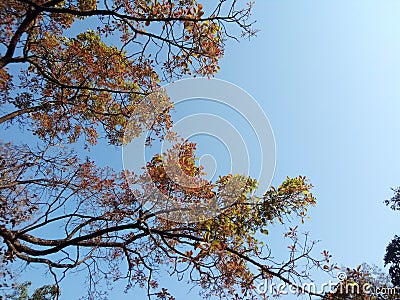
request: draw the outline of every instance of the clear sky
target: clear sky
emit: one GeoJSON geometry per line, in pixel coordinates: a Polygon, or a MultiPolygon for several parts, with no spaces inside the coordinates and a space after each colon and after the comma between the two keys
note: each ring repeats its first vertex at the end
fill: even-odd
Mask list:
{"type": "Polygon", "coordinates": [[[256,2],[254,16],[257,21],[256,26],[260,31],[257,37],[249,42],[233,43],[228,49],[218,77],[239,85],[253,95],[265,110],[275,134],[277,149],[277,162],[274,183],[278,184],[287,176],[306,175],[314,185],[318,204],[311,212],[312,220],[305,224],[313,238],[322,240],[321,245],[331,251],[335,258],[340,264],[354,266],[364,261],[382,266],[386,245],[395,234],[400,234],[400,213],[393,212],[381,202],[392,195],[390,188],[400,185],[400,121],[398,117],[400,107],[400,2],[389,0],[380,1],[360,0],[306,0],[302,1],[269,0],[256,2]]]}
{"type": "MultiPolygon", "coordinates": [[[[342,265],[353,266],[366,262],[383,267],[383,257],[387,244],[395,234],[400,234],[400,212],[393,212],[382,203],[392,195],[390,188],[400,185],[400,121],[397,117],[400,111],[400,2],[396,0],[258,0],[254,8],[254,17],[257,21],[256,26],[261,31],[250,41],[230,42],[217,77],[236,84],[251,94],[265,110],[275,135],[277,163],[273,184],[279,184],[287,176],[307,175],[315,187],[314,193],[317,198],[317,206],[309,212],[313,219],[302,228],[309,231],[313,239],[321,240],[320,246],[333,254],[333,260],[342,265]]],[[[76,299],[80,293],[74,277],[66,280],[62,299],[76,299]]],[[[128,295],[122,295],[117,287],[110,295],[110,299],[140,299],[145,294],[132,292],[128,295]]],[[[197,294],[193,293],[191,299],[197,299],[197,294]]]]}

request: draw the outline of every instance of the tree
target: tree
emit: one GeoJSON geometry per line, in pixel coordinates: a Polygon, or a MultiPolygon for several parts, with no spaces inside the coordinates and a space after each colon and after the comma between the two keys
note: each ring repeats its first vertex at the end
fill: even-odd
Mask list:
{"type": "Polygon", "coordinates": [[[182,206],[149,211],[144,204],[151,196],[151,189],[139,175],[102,168],[81,149],[82,144],[88,152],[101,137],[118,146],[126,142],[126,131],[130,139],[135,137],[136,127],[128,128],[133,114],[140,126],[152,113],[157,121],[149,127],[152,133],[149,143],[158,138],[162,139],[172,125],[169,110],[134,110],[163,83],[187,75],[211,76],[216,72],[228,38],[236,39],[238,27],[244,36],[252,36],[255,32],[250,21],[251,3],[240,7],[236,0],[216,2],[214,7],[207,8],[193,0],[158,1],[140,0],[118,0],[99,2],[92,0],[7,0],[0,3],[1,55],[0,59],[1,127],[8,136],[0,144],[0,237],[1,275],[7,283],[17,262],[46,265],[56,282],[71,270],[86,272],[90,287],[88,297],[97,299],[101,293],[96,287],[98,280],[110,281],[126,279],[128,288],[135,286],[146,287],[149,298],[174,299],[165,288],[159,286],[155,272],[162,266],[178,279],[188,278],[193,285],[201,286],[204,296],[238,299],[255,297],[255,281],[262,278],[268,279],[277,278],[293,286],[308,277],[307,269],[311,264],[330,269],[327,251],[319,259],[311,258],[313,243],[301,242],[296,227],[290,228],[284,236],[292,241],[285,262],[275,262],[269,248],[261,242],[272,223],[284,223],[294,218],[305,219],[308,207],[316,204],[306,177],[287,178],[278,188],[271,187],[261,198],[252,195],[258,184],[251,178],[229,174],[214,182],[203,182],[201,188],[185,188],[175,183],[165,170],[165,166],[171,156],[179,157],[179,165],[183,172],[194,180],[201,180],[202,171],[195,163],[195,144],[180,141],[169,153],[156,155],[148,162],[147,169],[158,189],[182,206]],[[241,192],[231,206],[216,216],[196,223],[170,221],[166,214],[184,211],[187,200],[212,210],[221,199],[229,197],[226,187],[234,188],[236,183],[241,186],[241,192]],[[24,142],[17,142],[13,133],[19,127],[25,135],[24,142]],[[132,181],[142,188],[135,190],[129,188],[132,181]],[[124,264],[126,272],[121,271],[124,264]]]}
{"type": "MultiPolygon", "coordinates": [[[[386,253],[384,259],[385,265],[390,265],[389,272],[391,278],[392,284],[396,286],[400,286],[400,237],[396,235],[386,248],[386,253]]],[[[394,210],[400,210],[400,188],[394,189],[395,194],[390,200],[386,200],[385,203],[386,205],[390,205],[390,208],[394,210]]]]}
{"type": "Polygon", "coordinates": [[[376,266],[371,266],[365,263],[363,263],[354,269],[346,268],[345,272],[342,273],[340,277],[341,281],[334,287],[334,291],[326,293],[325,298],[323,299],[332,300],[348,299],[361,300],[365,300],[386,299],[384,300],[398,299],[400,293],[400,289],[394,287],[390,282],[390,276],[386,273],[376,266]]]}
{"type": "MultiPolygon", "coordinates": [[[[53,300],[57,299],[60,294],[59,288],[55,285],[46,285],[41,287],[37,289],[33,292],[32,296],[29,296],[29,287],[31,286],[31,282],[27,282],[18,285],[13,288],[14,292],[6,295],[6,299],[15,300],[53,300]]],[[[2,299],[1,297],[0,295],[0,299],[2,299]]]]}

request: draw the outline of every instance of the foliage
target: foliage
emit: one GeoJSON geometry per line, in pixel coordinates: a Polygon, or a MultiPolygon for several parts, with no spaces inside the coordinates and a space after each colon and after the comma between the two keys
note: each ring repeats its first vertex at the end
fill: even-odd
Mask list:
{"type": "Polygon", "coordinates": [[[400,289],[393,287],[390,282],[390,277],[379,268],[376,266],[371,266],[365,263],[363,263],[354,269],[346,268],[345,272],[346,276],[334,287],[335,292],[326,294],[324,299],[331,300],[349,299],[360,300],[375,300],[380,299],[385,300],[398,299],[400,294],[400,289]]]}
{"type": "Polygon", "coordinates": [[[399,187],[395,189],[392,189],[394,193],[394,195],[389,200],[385,200],[384,202],[388,207],[389,205],[392,210],[400,210],[400,187],[399,187]]]}
{"type": "Polygon", "coordinates": [[[386,253],[384,259],[385,265],[386,265],[390,264],[389,273],[390,274],[392,283],[396,286],[400,286],[400,238],[399,236],[395,236],[394,238],[389,244],[386,249],[386,253]]]}
{"type": "MultiPolygon", "coordinates": [[[[1,111],[0,124],[5,134],[0,142],[0,264],[0,276],[8,283],[18,263],[45,265],[57,281],[73,271],[86,272],[89,299],[98,299],[102,295],[97,282],[127,280],[127,290],[135,286],[146,287],[148,298],[174,299],[165,288],[158,285],[157,270],[164,269],[179,280],[188,279],[192,285],[201,287],[204,298],[216,295],[226,299],[256,298],[255,280],[276,278],[294,286],[307,277],[310,265],[321,266],[321,262],[330,263],[326,251],[320,259],[312,258],[311,253],[314,243],[301,242],[296,227],[289,228],[284,237],[290,241],[286,260],[276,263],[269,247],[264,243],[272,223],[284,224],[296,218],[304,220],[308,207],[316,204],[306,177],[287,178],[279,187],[271,187],[262,197],[253,196],[257,183],[254,179],[232,174],[222,176],[215,182],[204,181],[200,167],[196,167],[195,144],[180,142],[168,153],[160,153],[148,162],[147,169],[153,180],[150,186],[140,175],[99,167],[97,162],[89,156],[89,150],[102,138],[117,146],[125,143],[124,132],[129,131],[129,139],[136,137],[138,128],[154,117],[158,121],[150,125],[152,136],[148,141],[163,137],[173,123],[168,110],[137,109],[145,96],[155,91],[161,83],[188,75],[212,76],[219,68],[218,63],[223,55],[227,39],[236,37],[238,27],[244,36],[252,36],[255,32],[249,19],[253,3],[241,6],[235,1],[218,0],[207,8],[193,0],[108,0],[101,2],[90,0],[5,0],[0,3],[0,99],[1,111]],[[231,204],[217,216],[197,222],[171,222],[165,215],[185,211],[188,201],[211,208],[229,199],[231,204]],[[189,188],[176,184],[164,169],[171,155],[179,158],[179,167],[189,179],[202,182],[202,186],[189,188]],[[148,210],[144,204],[154,197],[153,186],[173,200],[165,209],[148,210]],[[242,187],[238,196],[229,197],[238,184],[242,187]],[[24,142],[18,141],[18,128],[24,137],[24,142]],[[133,117],[137,122],[131,129],[128,124],[133,117]],[[136,184],[140,188],[132,190],[131,184],[136,184]]],[[[38,291],[37,298],[53,291],[50,286],[38,291]]],[[[16,289],[26,297],[26,284],[16,289]]]]}
{"type": "MultiPolygon", "coordinates": [[[[400,237],[396,235],[388,245],[386,251],[384,258],[385,265],[390,265],[389,272],[391,279],[392,283],[396,286],[400,286],[400,237]]],[[[389,200],[385,200],[385,204],[389,206],[390,204],[391,209],[396,210],[400,210],[400,188],[393,189],[395,195],[389,200]]]]}
{"type": "MultiPolygon", "coordinates": [[[[37,289],[33,292],[32,296],[29,296],[29,287],[31,286],[31,282],[24,282],[26,283],[19,284],[13,287],[13,294],[6,294],[6,299],[13,300],[53,300],[57,299],[60,294],[59,288],[55,285],[46,285],[41,287],[37,289]]],[[[1,300],[1,295],[0,298],[1,300]]]]}

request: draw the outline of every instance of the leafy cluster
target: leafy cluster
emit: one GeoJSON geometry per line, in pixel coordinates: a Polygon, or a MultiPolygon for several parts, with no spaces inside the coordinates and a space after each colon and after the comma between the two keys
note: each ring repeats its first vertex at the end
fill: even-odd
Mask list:
{"type": "Polygon", "coordinates": [[[329,300],[343,300],[347,299],[362,300],[391,300],[398,299],[400,294],[400,289],[396,288],[391,284],[389,275],[376,266],[371,266],[365,263],[363,263],[354,269],[346,268],[344,272],[345,276],[341,277],[341,281],[334,287],[334,292],[330,292],[325,295],[324,299],[329,300]]]}
{"type": "MultiPolygon", "coordinates": [[[[389,273],[391,277],[392,284],[396,286],[400,286],[400,237],[396,235],[388,245],[386,249],[386,253],[384,257],[384,261],[385,265],[390,265],[389,269],[389,273]]],[[[395,188],[397,189],[393,189],[394,195],[390,200],[386,200],[385,203],[387,205],[393,210],[400,210],[400,188],[395,188]]]]}
{"type": "MultiPolygon", "coordinates": [[[[31,285],[30,281],[17,285],[13,287],[13,294],[6,294],[6,299],[13,300],[56,300],[61,293],[59,289],[56,285],[46,285],[39,288],[35,290],[31,296],[29,296],[29,288],[31,285]]],[[[2,299],[1,295],[0,299],[2,299]]]]}

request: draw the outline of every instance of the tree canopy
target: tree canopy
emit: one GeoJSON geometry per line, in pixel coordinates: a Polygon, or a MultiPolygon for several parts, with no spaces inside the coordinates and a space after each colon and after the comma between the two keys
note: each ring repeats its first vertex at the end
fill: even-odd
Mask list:
{"type": "MultiPolygon", "coordinates": [[[[31,285],[29,281],[24,283],[13,286],[13,294],[6,294],[6,299],[13,300],[53,300],[57,299],[60,294],[60,291],[57,285],[46,285],[39,288],[35,290],[31,296],[29,296],[29,288],[31,285]]],[[[0,299],[2,299],[1,295],[0,299]]]]}
{"type": "MultiPolygon", "coordinates": [[[[396,235],[388,245],[386,249],[386,253],[384,259],[385,266],[390,264],[389,273],[391,277],[391,282],[396,286],[400,286],[400,237],[396,235]]],[[[391,209],[396,211],[400,209],[400,187],[393,190],[395,194],[393,196],[390,200],[386,200],[385,203],[386,205],[390,206],[391,209]]]]}
{"type": "MultiPolygon", "coordinates": [[[[186,75],[211,76],[220,69],[218,64],[224,53],[227,40],[255,35],[251,17],[252,3],[242,4],[235,0],[210,2],[206,7],[194,0],[104,0],[6,0],[0,2],[0,124],[3,132],[0,143],[0,275],[7,285],[17,263],[45,265],[57,283],[72,270],[84,272],[88,282],[88,298],[99,298],[102,294],[95,285],[100,281],[126,280],[127,289],[138,286],[146,289],[148,298],[175,299],[158,281],[157,272],[162,267],[178,280],[184,279],[201,288],[203,298],[218,296],[225,299],[256,298],[255,281],[275,278],[294,285],[308,278],[311,265],[330,270],[330,254],[326,251],[316,258],[311,255],[314,243],[299,237],[297,226],[288,228],[284,238],[291,241],[284,261],[276,261],[266,241],[271,224],[305,219],[308,207],[316,203],[311,191],[312,186],[304,176],[288,178],[279,186],[269,188],[263,196],[255,197],[253,193],[258,186],[255,180],[234,174],[226,174],[214,182],[205,182],[201,188],[186,188],[178,185],[165,171],[165,163],[171,154],[178,156],[181,169],[190,177],[202,178],[201,168],[195,165],[195,144],[180,141],[171,153],[161,153],[153,157],[147,166],[155,185],[164,193],[180,201],[207,203],[226,197],[222,190],[230,182],[237,180],[245,183],[241,193],[229,208],[212,218],[198,222],[175,222],[162,217],[166,212],[150,210],[143,204],[149,196],[146,184],[138,191],[131,190],[129,182],[142,183],[139,175],[100,167],[89,151],[101,138],[116,146],[122,145],[129,121],[143,97],[152,93],[162,84],[186,75]]],[[[154,139],[163,137],[172,124],[169,110],[160,112],[151,128],[154,139]]],[[[145,123],[145,116],[138,113],[137,121],[145,123]]]]}
{"type": "Polygon", "coordinates": [[[329,300],[353,299],[356,300],[378,300],[376,299],[386,300],[399,299],[400,289],[395,287],[391,284],[389,275],[376,266],[372,266],[364,263],[354,269],[346,268],[344,273],[343,271],[340,276],[341,281],[334,287],[333,291],[326,294],[324,299],[329,300]]]}

